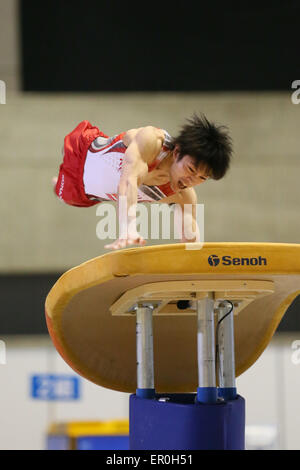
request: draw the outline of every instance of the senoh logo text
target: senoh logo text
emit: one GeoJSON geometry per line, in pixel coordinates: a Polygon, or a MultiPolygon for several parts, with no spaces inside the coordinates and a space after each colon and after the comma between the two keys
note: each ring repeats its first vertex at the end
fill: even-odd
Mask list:
{"type": "Polygon", "coordinates": [[[244,266],[256,266],[267,265],[267,259],[260,256],[258,257],[253,257],[249,258],[245,257],[240,258],[238,257],[232,257],[228,255],[226,255],[221,258],[217,255],[210,255],[208,259],[208,263],[212,266],[217,266],[220,264],[227,266],[233,265],[235,266],[239,265],[244,266]]]}

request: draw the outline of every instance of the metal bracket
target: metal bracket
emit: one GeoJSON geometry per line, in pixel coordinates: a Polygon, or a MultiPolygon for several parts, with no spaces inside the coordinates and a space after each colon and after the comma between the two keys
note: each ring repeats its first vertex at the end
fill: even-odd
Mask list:
{"type": "Polygon", "coordinates": [[[127,291],[115,302],[111,305],[110,310],[112,315],[130,315],[135,314],[137,305],[153,307],[153,316],[169,315],[179,315],[183,316],[192,315],[197,315],[197,301],[213,295],[215,303],[216,314],[220,304],[226,300],[230,300],[234,305],[235,316],[250,303],[260,297],[274,293],[274,281],[257,280],[213,280],[179,281],[169,281],[145,284],[127,291]],[[181,309],[177,307],[177,301],[186,300],[190,301],[189,308],[181,309]]]}

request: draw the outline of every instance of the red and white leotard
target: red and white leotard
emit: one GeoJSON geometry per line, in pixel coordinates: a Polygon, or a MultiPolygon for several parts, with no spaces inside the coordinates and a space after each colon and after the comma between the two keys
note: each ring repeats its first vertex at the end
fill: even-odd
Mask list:
{"type": "MultiPolygon", "coordinates": [[[[117,200],[118,188],[124,155],[127,148],[123,142],[123,137],[125,132],[115,136],[106,138],[101,136],[95,139],[89,147],[84,165],[83,178],[84,190],[90,199],[100,200],[117,200]]],[[[138,202],[157,201],[170,195],[174,194],[169,183],[163,185],[155,186],[141,185],[138,189],[138,202]]],[[[171,136],[164,130],[165,137],[163,145],[161,150],[155,161],[149,167],[149,171],[154,170],[158,165],[168,154],[170,150],[171,136]]]]}

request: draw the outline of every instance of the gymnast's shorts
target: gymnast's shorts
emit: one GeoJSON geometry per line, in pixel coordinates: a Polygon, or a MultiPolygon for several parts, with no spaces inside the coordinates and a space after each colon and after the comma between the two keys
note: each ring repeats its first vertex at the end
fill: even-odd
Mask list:
{"type": "Polygon", "coordinates": [[[58,178],[55,188],[55,192],[58,197],[67,204],[79,207],[90,207],[100,202],[94,198],[88,197],[84,191],[83,176],[84,166],[88,148],[95,139],[100,136],[107,138],[108,136],[104,134],[96,127],[92,126],[89,122],[85,120],[80,123],[72,132],[65,137],[64,142],[64,157],[63,162],[60,166],[58,178]]]}

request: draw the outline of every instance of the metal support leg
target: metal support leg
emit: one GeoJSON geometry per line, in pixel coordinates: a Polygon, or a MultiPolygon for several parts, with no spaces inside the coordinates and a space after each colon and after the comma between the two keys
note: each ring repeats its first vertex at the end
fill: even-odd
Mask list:
{"type": "Polygon", "coordinates": [[[202,300],[197,300],[198,330],[197,338],[198,342],[198,370],[199,386],[197,390],[197,401],[205,403],[215,403],[217,400],[217,394],[215,370],[215,350],[214,327],[214,303],[213,297],[212,295],[202,300]]]}
{"type": "Polygon", "coordinates": [[[219,307],[218,320],[220,322],[218,328],[218,355],[219,371],[218,375],[219,379],[219,395],[226,400],[231,400],[236,398],[237,391],[236,391],[235,368],[234,341],[234,313],[232,309],[232,312],[224,318],[230,307],[226,306],[219,307]]]}
{"type": "Polygon", "coordinates": [[[155,398],[154,379],[153,347],[153,337],[152,316],[153,308],[150,306],[138,306],[136,310],[136,333],[137,355],[137,385],[136,396],[143,398],[155,398]]]}

